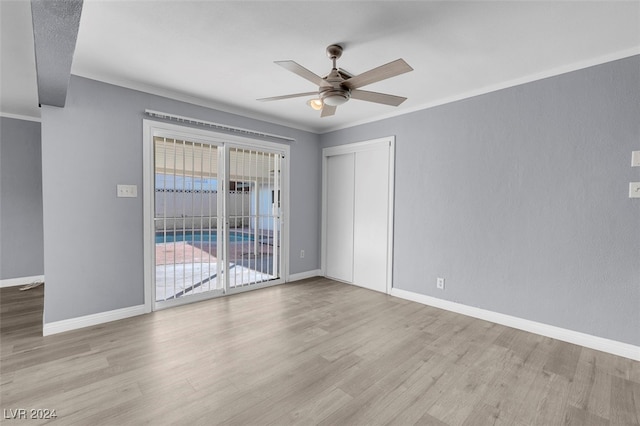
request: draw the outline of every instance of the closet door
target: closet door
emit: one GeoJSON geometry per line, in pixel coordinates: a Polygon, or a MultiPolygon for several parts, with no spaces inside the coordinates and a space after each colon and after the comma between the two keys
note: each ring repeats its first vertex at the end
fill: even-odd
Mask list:
{"type": "Polygon", "coordinates": [[[323,265],[325,276],[381,292],[389,292],[391,286],[393,190],[393,137],[377,140],[323,149],[323,265]]]}
{"type": "Polygon", "coordinates": [[[354,272],[353,283],[377,291],[386,292],[387,286],[387,268],[389,189],[389,146],[382,145],[370,150],[359,151],[355,155],[354,229],[353,237],[354,265],[354,272]]]}
{"type": "Polygon", "coordinates": [[[347,282],[353,282],[353,252],[354,243],[353,239],[354,225],[354,165],[355,153],[327,157],[325,165],[326,177],[325,183],[326,187],[325,196],[326,210],[326,231],[325,236],[326,240],[325,253],[326,268],[325,273],[328,277],[347,282]]]}

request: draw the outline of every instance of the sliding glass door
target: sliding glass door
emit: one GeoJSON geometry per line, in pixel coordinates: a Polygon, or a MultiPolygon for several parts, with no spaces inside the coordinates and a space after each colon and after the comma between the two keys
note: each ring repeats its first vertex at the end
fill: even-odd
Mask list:
{"type": "Polygon", "coordinates": [[[182,135],[155,131],[152,137],[153,191],[151,195],[153,199],[152,238],[153,309],[157,309],[282,282],[283,191],[284,153],[264,146],[226,141],[222,138],[182,135]]]}

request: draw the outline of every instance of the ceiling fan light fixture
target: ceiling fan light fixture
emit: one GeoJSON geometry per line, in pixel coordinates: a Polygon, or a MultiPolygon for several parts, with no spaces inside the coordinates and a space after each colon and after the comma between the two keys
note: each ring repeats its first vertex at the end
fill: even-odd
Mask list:
{"type": "Polygon", "coordinates": [[[335,107],[341,105],[345,103],[349,100],[350,96],[350,92],[347,90],[337,90],[329,90],[322,93],[322,100],[324,104],[335,107]]]}
{"type": "Polygon", "coordinates": [[[324,98],[324,103],[330,106],[338,106],[343,104],[347,102],[348,98],[344,96],[340,95],[331,95],[324,98]]]}
{"type": "Polygon", "coordinates": [[[315,98],[308,101],[307,100],[307,105],[308,105],[313,109],[317,111],[322,109],[323,107],[323,102],[322,100],[318,98],[315,98]]]}

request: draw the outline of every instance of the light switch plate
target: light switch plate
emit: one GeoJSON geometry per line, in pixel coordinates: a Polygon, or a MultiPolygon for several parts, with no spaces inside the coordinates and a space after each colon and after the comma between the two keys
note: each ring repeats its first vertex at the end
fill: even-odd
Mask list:
{"type": "Polygon", "coordinates": [[[117,197],[132,198],[136,198],[137,196],[137,186],[135,185],[128,185],[118,184],[117,187],[117,197]]]}
{"type": "Polygon", "coordinates": [[[629,187],[629,198],[640,198],[640,182],[630,182],[629,187]]]}
{"type": "Polygon", "coordinates": [[[633,151],[632,154],[632,167],[640,167],[640,151],[633,151]]]}

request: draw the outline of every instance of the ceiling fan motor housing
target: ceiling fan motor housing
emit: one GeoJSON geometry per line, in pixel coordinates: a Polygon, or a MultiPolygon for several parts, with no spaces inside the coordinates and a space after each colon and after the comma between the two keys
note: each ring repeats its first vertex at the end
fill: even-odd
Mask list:
{"type": "Polygon", "coordinates": [[[331,106],[338,106],[347,102],[351,96],[351,90],[341,85],[345,79],[341,76],[338,70],[335,66],[335,59],[341,55],[341,47],[333,45],[328,47],[327,50],[328,55],[333,54],[338,56],[332,56],[334,63],[334,67],[328,75],[323,79],[332,85],[329,87],[320,88],[319,94],[324,104],[331,106]],[[331,47],[339,48],[340,52],[330,52],[331,47]]]}

